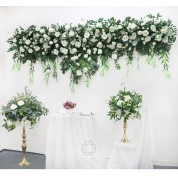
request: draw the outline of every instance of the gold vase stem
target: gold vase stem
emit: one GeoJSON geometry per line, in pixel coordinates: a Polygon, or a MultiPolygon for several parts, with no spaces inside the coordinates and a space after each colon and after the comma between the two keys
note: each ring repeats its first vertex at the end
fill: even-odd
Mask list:
{"type": "Polygon", "coordinates": [[[23,155],[21,162],[17,165],[22,166],[27,166],[31,164],[27,161],[26,156],[26,150],[27,146],[26,141],[26,135],[25,124],[23,127],[22,141],[22,145],[23,155]]]}
{"type": "Polygon", "coordinates": [[[124,134],[122,139],[121,142],[125,143],[129,142],[128,141],[126,134],[127,126],[127,122],[124,122],[123,128],[124,130],[124,134]]]}

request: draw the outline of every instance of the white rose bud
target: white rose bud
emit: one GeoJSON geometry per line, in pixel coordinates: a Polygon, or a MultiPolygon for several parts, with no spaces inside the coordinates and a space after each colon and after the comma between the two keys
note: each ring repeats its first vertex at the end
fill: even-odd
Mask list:
{"type": "Polygon", "coordinates": [[[85,32],[84,36],[85,38],[89,38],[90,37],[90,33],[89,32],[85,32]]]}
{"type": "Polygon", "coordinates": [[[12,104],[10,108],[11,110],[15,110],[17,107],[17,105],[13,104],[12,104]]]}
{"type": "Polygon", "coordinates": [[[31,48],[29,49],[28,50],[29,53],[33,53],[33,51],[31,48]]]}
{"type": "Polygon", "coordinates": [[[55,37],[59,37],[60,36],[60,32],[55,32],[55,37]]]}
{"type": "Polygon", "coordinates": [[[81,70],[77,70],[77,76],[81,76],[82,75],[82,71],[81,70]]]}
{"type": "Polygon", "coordinates": [[[112,59],[117,59],[117,54],[112,54],[112,59]]]}
{"type": "Polygon", "coordinates": [[[98,54],[102,54],[102,50],[100,49],[98,49],[98,54]]]}
{"type": "Polygon", "coordinates": [[[52,33],[56,30],[53,28],[49,28],[49,32],[52,33]]]}
{"type": "Polygon", "coordinates": [[[20,102],[19,100],[17,104],[20,106],[23,106],[25,104],[23,100],[20,100],[20,102]]]}
{"type": "Polygon", "coordinates": [[[45,33],[45,30],[44,29],[40,29],[40,33],[45,33]]]}

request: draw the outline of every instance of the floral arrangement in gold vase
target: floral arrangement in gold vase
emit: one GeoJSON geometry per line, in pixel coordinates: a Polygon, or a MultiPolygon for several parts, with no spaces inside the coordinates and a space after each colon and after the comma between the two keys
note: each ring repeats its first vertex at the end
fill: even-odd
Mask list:
{"type": "Polygon", "coordinates": [[[109,103],[110,111],[108,112],[108,116],[111,118],[109,119],[113,119],[117,121],[122,119],[124,120],[124,124],[123,126],[124,130],[124,134],[122,139],[121,142],[128,142],[127,135],[126,137],[127,121],[130,119],[140,119],[141,117],[139,110],[141,108],[142,100],[142,95],[139,94],[134,91],[126,91],[125,88],[123,90],[119,90],[118,94],[115,96],[111,96],[111,100],[110,98],[109,103]]]}
{"type": "Polygon", "coordinates": [[[8,102],[6,106],[2,106],[2,115],[6,116],[5,117],[4,122],[5,122],[3,126],[4,127],[9,131],[10,131],[14,130],[17,126],[21,125],[23,126],[23,130],[22,139],[23,137],[22,144],[23,156],[22,160],[19,164],[19,166],[28,166],[30,163],[27,161],[26,156],[26,150],[27,146],[26,141],[26,128],[25,130],[26,123],[29,123],[31,127],[31,128],[39,122],[41,116],[43,115],[47,115],[48,113],[48,109],[44,107],[42,103],[39,101],[38,101],[36,97],[31,94],[33,93],[26,88],[28,87],[26,87],[24,92],[20,94],[18,94],[10,100],[8,102]]]}

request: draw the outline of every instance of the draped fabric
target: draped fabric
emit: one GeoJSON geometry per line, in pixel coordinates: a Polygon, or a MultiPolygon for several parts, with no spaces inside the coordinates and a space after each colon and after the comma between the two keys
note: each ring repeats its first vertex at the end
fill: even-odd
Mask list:
{"type": "Polygon", "coordinates": [[[155,153],[153,137],[153,132],[149,132],[152,130],[151,128],[152,124],[151,125],[151,120],[147,115],[147,108],[143,108],[145,109],[142,109],[142,117],[139,125],[135,131],[136,133],[135,138],[133,139],[129,142],[128,143],[116,142],[113,151],[109,160],[107,168],[110,169],[152,169],[153,167],[152,159],[155,157],[155,153]]]}
{"type": "Polygon", "coordinates": [[[100,162],[97,161],[101,158],[100,151],[96,144],[94,129],[93,125],[95,117],[93,116],[83,116],[72,114],[53,114],[49,121],[47,138],[46,155],[46,168],[52,169],[59,169],[57,168],[65,169],[69,168],[70,169],[75,169],[80,168],[78,169],[86,168],[84,169],[93,168],[102,168],[100,162]]]}

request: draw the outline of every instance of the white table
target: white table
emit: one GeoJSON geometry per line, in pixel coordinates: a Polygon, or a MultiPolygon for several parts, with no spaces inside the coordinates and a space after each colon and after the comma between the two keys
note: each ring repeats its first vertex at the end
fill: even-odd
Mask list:
{"type": "Polygon", "coordinates": [[[95,116],[81,116],[78,114],[52,114],[49,120],[48,127],[47,137],[46,156],[46,168],[51,169],[60,169],[58,168],[64,169],[68,168],[73,169],[73,168],[77,169],[88,168],[101,168],[101,164],[96,159],[101,157],[99,150],[96,144],[95,135],[94,131],[93,126],[95,120],[95,116]]]}

